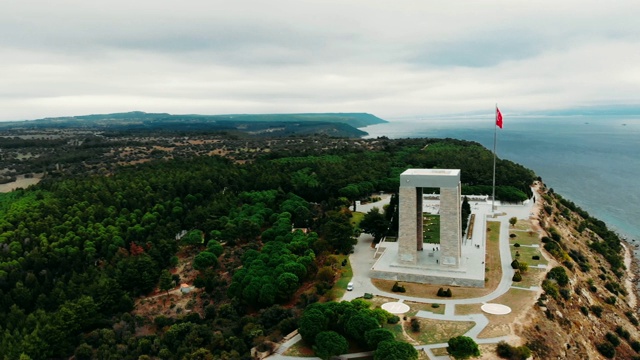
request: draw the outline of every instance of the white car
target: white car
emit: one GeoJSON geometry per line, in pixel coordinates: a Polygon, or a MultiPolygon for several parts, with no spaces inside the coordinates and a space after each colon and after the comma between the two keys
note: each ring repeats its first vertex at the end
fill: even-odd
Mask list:
{"type": "Polygon", "coordinates": [[[347,286],[347,289],[348,291],[352,291],[353,289],[353,282],[349,282],[347,286]]]}

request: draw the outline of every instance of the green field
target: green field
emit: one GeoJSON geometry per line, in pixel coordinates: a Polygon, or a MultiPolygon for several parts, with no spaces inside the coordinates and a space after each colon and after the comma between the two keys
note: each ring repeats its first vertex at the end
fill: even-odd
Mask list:
{"type": "Polygon", "coordinates": [[[515,287],[527,288],[535,286],[541,286],[541,280],[542,276],[541,275],[545,273],[547,269],[530,268],[524,273],[522,273],[522,281],[518,282],[514,282],[512,286],[515,287]]]}
{"type": "Polygon", "coordinates": [[[355,211],[357,212],[352,212],[352,216],[350,220],[350,222],[352,225],[357,227],[364,217],[365,215],[366,214],[361,212],[355,211]]]}
{"type": "Polygon", "coordinates": [[[510,247],[511,251],[512,259],[516,259],[520,262],[525,262],[531,266],[541,265],[546,265],[548,263],[542,255],[539,248],[526,246],[516,247],[512,246],[510,247]],[[533,260],[531,256],[538,255],[540,258],[540,260],[533,260]],[[515,256],[517,251],[521,256],[515,256]]]}
{"type": "Polygon", "coordinates": [[[338,300],[341,299],[346,291],[347,284],[352,280],[353,274],[351,266],[348,255],[335,255],[338,260],[338,264],[341,264],[344,259],[347,259],[347,263],[345,267],[340,267],[340,277],[334,285],[324,296],[328,299],[338,300]]]}
{"type": "Polygon", "coordinates": [[[423,238],[425,243],[440,244],[440,216],[438,215],[426,214],[426,212],[423,216],[423,238]]]}
{"type": "Polygon", "coordinates": [[[513,230],[513,229],[509,231],[510,236],[509,240],[511,244],[518,243],[522,245],[539,245],[541,244],[538,233],[533,232],[521,231],[513,230]],[[516,237],[511,237],[512,233],[516,235],[516,237]]]}

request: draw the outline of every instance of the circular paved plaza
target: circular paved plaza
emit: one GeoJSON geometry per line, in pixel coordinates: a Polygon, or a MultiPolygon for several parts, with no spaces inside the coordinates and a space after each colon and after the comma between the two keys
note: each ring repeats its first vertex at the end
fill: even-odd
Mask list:
{"type": "Polygon", "coordinates": [[[410,309],[411,308],[407,305],[403,303],[399,302],[389,302],[382,305],[381,308],[387,311],[392,314],[403,314],[409,311],[410,309]]]}
{"type": "Polygon", "coordinates": [[[505,305],[492,303],[488,303],[481,306],[482,311],[483,311],[490,314],[499,315],[505,315],[510,313],[511,312],[511,308],[505,305]]]}

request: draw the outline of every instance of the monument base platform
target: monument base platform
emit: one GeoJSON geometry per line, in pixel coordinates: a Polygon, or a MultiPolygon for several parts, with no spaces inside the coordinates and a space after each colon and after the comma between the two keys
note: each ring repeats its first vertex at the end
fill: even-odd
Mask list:
{"type": "Polygon", "coordinates": [[[425,244],[424,251],[418,252],[418,258],[415,265],[402,263],[398,262],[398,243],[381,243],[379,246],[383,245],[384,251],[374,264],[370,271],[371,278],[387,280],[412,282],[416,283],[440,285],[454,286],[475,287],[481,288],[485,286],[484,254],[480,254],[479,250],[477,254],[465,254],[472,256],[461,259],[461,265],[456,268],[451,268],[441,264],[439,260],[439,251],[433,249],[431,245],[425,244]]]}

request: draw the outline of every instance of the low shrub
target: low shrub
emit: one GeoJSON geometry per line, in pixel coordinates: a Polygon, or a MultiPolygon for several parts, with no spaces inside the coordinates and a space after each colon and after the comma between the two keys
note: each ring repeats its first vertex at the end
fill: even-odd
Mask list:
{"type": "Polygon", "coordinates": [[[398,284],[400,283],[396,282],[395,282],[392,288],[393,293],[394,292],[398,292],[402,293],[406,292],[406,288],[405,290],[404,286],[398,284]]]}
{"type": "Polygon", "coordinates": [[[619,346],[621,342],[618,336],[613,333],[609,332],[605,335],[605,338],[614,346],[619,346]]]}
{"type": "Polygon", "coordinates": [[[400,321],[400,317],[396,316],[398,315],[393,315],[387,319],[387,323],[390,324],[396,324],[400,321]]]}
{"type": "Polygon", "coordinates": [[[369,293],[365,293],[363,296],[364,299],[371,299],[375,296],[373,294],[369,293]]]}
{"type": "Polygon", "coordinates": [[[617,326],[615,330],[616,334],[625,339],[625,340],[629,340],[630,338],[630,333],[626,330],[620,326],[617,326]]]}
{"type": "Polygon", "coordinates": [[[443,288],[439,288],[438,293],[437,291],[437,296],[442,297],[452,297],[452,292],[448,287],[447,290],[445,290],[443,288]]]}
{"type": "Polygon", "coordinates": [[[572,270],[573,270],[574,266],[572,262],[568,260],[563,261],[562,263],[567,269],[572,270]]]}
{"type": "Polygon", "coordinates": [[[538,255],[533,255],[532,258],[532,260],[540,260],[540,256],[538,255]]]}
{"type": "Polygon", "coordinates": [[[518,270],[522,273],[524,273],[528,271],[529,265],[525,262],[521,262],[520,261],[518,270]]]}
{"type": "Polygon", "coordinates": [[[434,308],[439,308],[440,306],[440,304],[431,304],[431,307],[434,308]]]}
{"type": "Polygon", "coordinates": [[[615,349],[613,345],[608,342],[604,342],[596,345],[597,350],[605,357],[608,358],[613,358],[615,355],[615,349]]]}
{"type": "Polygon", "coordinates": [[[515,247],[519,247],[522,246],[518,243],[515,243],[514,246],[515,247]]]}
{"type": "Polygon", "coordinates": [[[520,272],[521,271],[516,271],[513,276],[511,281],[518,282],[522,281],[522,276],[520,272]]]}
{"type": "Polygon", "coordinates": [[[418,319],[416,318],[412,318],[410,322],[410,325],[413,332],[419,332],[420,330],[420,323],[418,319]]]}
{"type": "Polygon", "coordinates": [[[518,236],[517,235],[513,233],[509,235],[510,238],[514,238],[518,236]]]}
{"type": "Polygon", "coordinates": [[[596,316],[600,318],[602,314],[603,310],[604,309],[600,306],[596,305],[592,305],[590,308],[591,312],[593,312],[596,316]]]}
{"type": "Polygon", "coordinates": [[[615,305],[617,298],[615,296],[611,296],[604,299],[604,302],[611,305],[615,305]]]}
{"type": "Polygon", "coordinates": [[[519,269],[519,264],[518,260],[513,260],[511,263],[511,267],[516,270],[519,269]]]}
{"type": "Polygon", "coordinates": [[[550,296],[555,299],[557,299],[559,295],[559,289],[558,284],[552,281],[547,280],[543,280],[542,284],[542,288],[548,296],[550,296]]]}
{"type": "Polygon", "coordinates": [[[582,306],[581,305],[580,310],[586,317],[588,315],[589,311],[587,307],[586,306],[582,306]]]}
{"type": "Polygon", "coordinates": [[[626,311],[625,314],[630,321],[633,325],[638,326],[639,324],[639,322],[633,313],[634,312],[628,311],[626,311]]]}
{"type": "Polygon", "coordinates": [[[531,355],[531,350],[526,346],[514,347],[503,341],[502,341],[497,344],[496,353],[502,358],[512,360],[524,360],[528,359],[531,355]]]}

